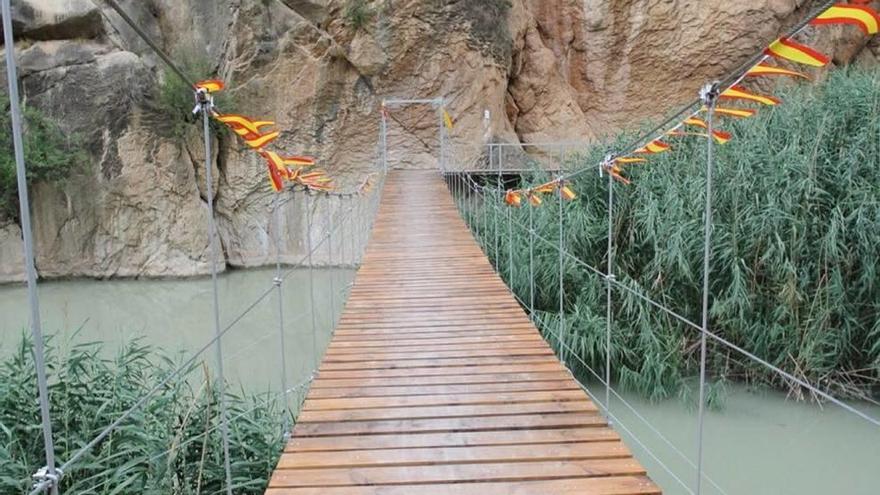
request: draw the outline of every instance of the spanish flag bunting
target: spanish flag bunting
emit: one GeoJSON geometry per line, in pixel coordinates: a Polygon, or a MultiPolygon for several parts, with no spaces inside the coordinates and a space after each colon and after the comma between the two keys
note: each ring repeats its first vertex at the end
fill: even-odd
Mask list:
{"type": "Polygon", "coordinates": [[[877,34],[880,29],[880,17],[875,10],[867,6],[861,5],[836,4],[821,14],[810,23],[814,25],[843,24],[854,25],[858,27],[867,35],[872,35],[877,34]]]}
{"type": "Polygon", "coordinates": [[[530,191],[528,194],[528,198],[531,205],[536,207],[541,205],[543,201],[539,195],[534,193],[530,191]]]}
{"type": "Polygon", "coordinates": [[[280,192],[283,188],[283,180],[281,175],[277,169],[270,163],[267,163],[268,174],[270,182],[272,189],[276,192],[280,192]]]}
{"type": "Polygon", "coordinates": [[[454,126],[454,124],[453,120],[451,116],[446,110],[445,108],[442,110],[444,123],[448,130],[453,130],[454,126]]]}
{"type": "Polygon", "coordinates": [[[522,206],[522,197],[520,191],[508,190],[505,196],[505,201],[509,206],[518,207],[522,206]]]}
{"type": "Polygon", "coordinates": [[[306,156],[290,156],[286,157],[281,157],[282,161],[285,165],[298,166],[313,166],[316,164],[316,160],[314,158],[306,156]]]}
{"type": "Polygon", "coordinates": [[[275,125],[275,123],[270,121],[255,121],[241,115],[229,114],[224,115],[217,115],[216,118],[221,122],[231,127],[235,132],[241,136],[245,136],[249,133],[259,135],[263,127],[275,125]]]}
{"type": "Polygon", "coordinates": [[[613,165],[609,168],[606,168],[607,172],[609,173],[611,177],[619,182],[623,183],[625,185],[630,185],[631,181],[622,175],[623,169],[617,165],[613,165]]]}
{"type": "Polygon", "coordinates": [[[788,76],[806,79],[810,79],[809,77],[801,73],[768,64],[762,62],[747,71],[746,75],[751,77],[772,76],[788,76]]]}
{"type": "Polygon", "coordinates": [[[765,51],[766,54],[777,58],[815,67],[823,67],[831,61],[826,56],[804,45],[798,43],[786,38],[779,38],[768,47],[765,51]]]}
{"type": "Polygon", "coordinates": [[[245,139],[245,143],[250,147],[257,150],[261,149],[265,146],[279,137],[280,133],[277,131],[262,135],[258,135],[251,139],[245,139]]]}
{"type": "Polygon", "coordinates": [[[542,194],[546,194],[551,193],[555,191],[558,185],[559,184],[556,181],[543,184],[533,189],[533,192],[542,194]]]}
{"type": "Polygon", "coordinates": [[[669,145],[662,141],[658,139],[649,143],[644,147],[640,149],[635,151],[635,153],[642,154],[656,154],[660,153],[665,152],[671,149],[669,145]]]}
{"type": "Polygon", "coordinates": [[[298,181],[299,177],[303,170],[302,168],[287,168],[287,180],[293,182],[294,182],[298,181]]]}
{"type": "MultiPolygon", "coordinates": [[[[749,109],[729,108],[721,107],[714,107],[714,113],[718,115],[729,116],[727,117],[746,118],[752,117],[757,114],[757,110],[749,109]]],[[[708,112],[708,108],[704,107],[701,110],[704,112],[708,112]]]]}
{"type": "Polygon", "coordinates": [[[780,105],[781,101],[775,98],[761,95],[753,93],[740,86],[734,86],[721,93],[720,97],[724,99],[743,100],[755,102],[770,106],[780,105]]]}
{"type": "MultiPolygon", "coordinates": [[[[690,132],[684,131],[677,129],[668,132],[669,135],[679,137],[691,136],[698,137],[707,138],[709,134],[697,132],[690,132]]],[[[722,145],[728,143],[732,139],[732,135],[728,133],[723,131],[713,130],[713,134],[717,143],[722,145]]]]}
{"type": "Polygon", "coordinates": [[[225,85],[223,81],[215,79],[200,81],[195,84],[196,89],[204,90],[210,93],[218,92],[224,89],[225,85]]]}
{"type": "Polygon", "coordinates": [[[620,157],[622,158],[617,158],[613,161],[617,164],[623,165],[634,164],[641,164],[649,162],[646,158],[634,157],[620,157]]]}
{"type": "Polygon", "coordinates": [[[560,190],[560,195],[561,193],[562,198],[568,201],[573,201],[577,197],[575,193],[571,188],[566,185],[563,185],[560,190]]]}

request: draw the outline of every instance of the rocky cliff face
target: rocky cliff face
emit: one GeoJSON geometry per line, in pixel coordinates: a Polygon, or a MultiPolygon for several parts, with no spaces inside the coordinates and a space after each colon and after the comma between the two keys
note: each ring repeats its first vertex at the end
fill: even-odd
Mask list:
{"type": "MultiPolygon", "coordinates": [[[[487,140],[520,142],[588,140],[636,126],[693,97],[699,86],[741,63],[809,9],[812,2],[796,0],[755,0],[748,2],[684,0],[127,0],[119,2],[161,46],[174,55],[204,62],[231,86],[229,92],[242,113],[274,118],[284,131],[279,144],[288,150],[314,154],[346,190],[371,170],[377,147],[379,103],[386,97],[446,97],[457,124],[451,136],[459,159],[476,158],[487,140]]],[[[42,276],[153,276],[202,274],[207,270],[206,200],[215,203],[224,258],[231,266],[259,265],[275,256],[270,237],[272,195],[267,189],[263,166],[229,139],[221,136],[214,146],[215,197],[206,198],[198,125],[188,129],[183,137],[170,135],[156,107],[156,88],[168,75],[158,60],[112,10],[89,0],[14,0],[14,19],[24,98],[84,142],[93,164],[62,184],[35,184],[32,193],[39,270],[42,276]]],[[[429,107],[408,107],[393,111],[389,140],[391,166],[435,167],[438,120],[429,107]]],[[[852,28],[834,28],[817,46],[834,55],[835,63],[874,62],[880,49],[852,28]]],[[[304,250],[303,197],[294,197],[284,203],[281,248],[286,262],[298,261],[304,250]]],[[[0,218],[0,280],[20,280],[20,230],[0,218]]],[[[343,210],[345,206],[328,201],[317,204],[322,209],[343,210]]]]}

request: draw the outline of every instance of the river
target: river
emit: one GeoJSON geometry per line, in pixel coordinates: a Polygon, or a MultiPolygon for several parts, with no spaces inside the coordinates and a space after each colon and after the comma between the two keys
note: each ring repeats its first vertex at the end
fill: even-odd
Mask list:
{"type": "MultiPolygon", "coordinates": [[[[705,471],[723,491],[705,483],[703,494],[794,495],[875,495],[880,493],[880,429],[837,407],[794,402],[775,392],[756,392],[733,386],[728,392],[723,409],[708,412],[705,429],[705,471]]],[[[62,348],[74,342],[102,341],[110,352],[123,343],[139,337],[172,355],[197,350],[214,335],[210,279],[178,280],[62,281],[39,284],[44,328],[53,336],[53,345],[62,348]]],[[[353,278],[353,270],[319,269],[314,271],[316,312],[314,333],[310,311],[309,270],[294,269],[284,283],[285,341],[289,386],[306,378],[325,345],[344,301],[344,290],[353,278]]],[[[272,293],[234,326],[223,338],[225,372],[229,380],[253,392],[280,390],[281,355],[277,297],[272,293]]],[[[692,459],[696,450],[696,412],[678,399],[653,404],[625,394],[624,398],[686,456],[692,459]]],[[[219,277],[221,321],[225,327],[272,285],[273,270],[232,271],[219,277]]],[[[694,469],[618,400],[613,400],[611,412],[691,490],[695,482],[694,469]]],[[[27,326],[26,292],[22,286],[0,286],[0,358],[9,352],[27,326]]],[[[689,493],[618,425],[628,444],[668,495],[689,493]]],[[[855,404],[875,417],[880,417],[880,407],[855,404]]],[[[213,363],[213,349],[204,354],[206,363],[213,363]]],[[[599,397],[605,397],[601,387],[592,387],[599,397]]]]}

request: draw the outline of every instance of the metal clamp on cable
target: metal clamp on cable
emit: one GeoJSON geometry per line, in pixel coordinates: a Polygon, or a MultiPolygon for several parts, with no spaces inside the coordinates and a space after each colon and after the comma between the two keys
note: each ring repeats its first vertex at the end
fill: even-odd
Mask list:
{"type": "Polygon", "coordinates": [[[58,485],[63,475],[63,471],[59,468],[55,467],[55,474],[49,474],[48,466],[44,466],[31,476],[34,481],[33,489],[42,488],[50,488],[58,485]]]}
{"type": "Polygon", "coordinates": [[[197,88],[195,91],[194,96],[196,104],[192,112],[196,116],[203,109],[211,113],[214,107],[213,96],[204,88],[197,88]]]}
{"type": "Polygon", "coordinates": [[[281,287],[283,282],[283,278],[279,277],[275,277],[274,279],[273,277],[273,285],[276,287],[281,287]]]}
{"type": "Polygon", "coordinates": [[[617,157],[616,153],[608,153],[600,164],[599,169],[599,176],[604,178],[604,172],[612,169],[614,162],[617,157]]]}
{"type": "Polygon", "coordinates": [[[617,281],[616,275],[614,274],[605,274],[604,277],[606,281],[613,283],[617,281]]]}
{"type": "Polygon", "coordinates": [[[714,81],[716,82],[709,83],[702,87],[699,94],[700,99],[705,106],[709,107],[713,107],[717,101],[720,95],[720,81],[714,81]]]}

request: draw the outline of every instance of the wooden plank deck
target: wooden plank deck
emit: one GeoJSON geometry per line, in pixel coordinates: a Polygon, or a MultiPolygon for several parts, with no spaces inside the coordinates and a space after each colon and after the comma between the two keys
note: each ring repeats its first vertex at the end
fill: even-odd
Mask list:
{"type": "Polygon", "coordinates": [[[441,178],[434,172],[398,171],[389,175],[371,241],[342,317],[296,425],[266,492],[271,495],[391,495],[598,494],[611,495],[657,494],[661,493],[542,338],[495,272],[459,216],[441,178]]]}

